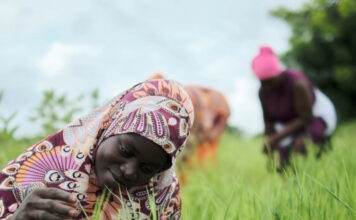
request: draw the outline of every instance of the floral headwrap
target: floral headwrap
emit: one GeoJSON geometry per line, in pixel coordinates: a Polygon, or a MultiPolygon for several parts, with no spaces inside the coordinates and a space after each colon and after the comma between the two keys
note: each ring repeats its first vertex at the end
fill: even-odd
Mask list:
{"type": "MultiPolygon", "coordinates": [[[[101,194],[103,189],[99,188],[94,171],[95,153],[99,145],[104,139],[113,135],[127,133],[136,133],[151,140],[161,146],[172,157],[172,166],[167,170],[155,175],[150,182],[149,187],[155,194],[156,212],[161,219],[180,219],[181,200],[179,194],[179,185],[174,173],[174,163],[177,155],[181,151],[188,136],[194,120],[194,113],[192,104],[188,95],[181,85],[174,81],[159,79],[142,82],[120,94],[101,107],[81,118],[65,128],[48,137],[26,150],[23,154],[11,161],[2,170],[0,177],[0,218],[10,218],[27,195],[34,189],[40,187],[55,187],[76,194],[87,215],[91,216],[98,198],[101,194]]],[[[147,193],[147,186],[139,186],[113,193],[122,196],[112,196],[108,203],[101,209],[101,219],[116,219],[118,215],[123,217],[128,215],[132,218],[149,219],[151,214],[151,210],[147,193]],[[128,205],[123,213],[123,204],[128,205]]],[[[81,213],[80,218],[84,218],[84,213],[81,213]]]]}

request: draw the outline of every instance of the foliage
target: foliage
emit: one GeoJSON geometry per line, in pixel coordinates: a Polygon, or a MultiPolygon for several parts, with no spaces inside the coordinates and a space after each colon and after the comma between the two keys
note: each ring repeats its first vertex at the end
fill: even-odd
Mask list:
{"type": "Polygon", "coordinates": [[[246,140],[227,133],[222,140],[219,150],[219,163],[192,171],[187,176],[187,184],[182,187],[183,211],[183,219],[290,219],[356,219],[356,173],[354,172],[356,151],[352,144],[356,141],[354,133],[356,126],[356,121],[341,127],[336,133],[333,140],[334,150],[322,156],[319,160],[315,158],[316,149],[309,145],[309,154],[307,158],[297,156],[293,157],[292,166],[282,175],[267,170],[266,158],[261,152],[262,139],[258,138],[246,140]]]}
{"type": "MultiPolygon", "coordinates": [[[[83,107],[84,95],[79,95],[75,97],[67,98],[70,97],[66,94],[57,95],[54,90],[47,90],[43,92],[43,96],[40,103],[37,108],[36,106],[35,113],[30,117],[30,121],[40,123],[41,127],[40,136],[45,136],[50,134],[54,132],[60,128],[73,121],[76,116],[83,111],[83,107]]],[[[99,90],[93,90],[90,95],[91,107],[94,108],[98,106],[99,90]]]]}
{"type": "MultiPolygon", "coordinates": [[[[83,106],[82,100],[85,98],[82,94],[71,100],[68,98],[66,94],[58,95],[53,91],[45,91],[43,94],[43,98],[41,102],[35,110],[35,114],[29,119],[33,121],[41,123],[41,129],[40,134],[38,134],[33,137],[15,139],[14,135],[18,128],[18,125],[13,126],[13,121],[17,114],[16,112],[15,112],[8,116],[0,115],[0,146],[1,144],[0,163],[1,167],[9,158],[14,158],[20,154],[26,149],[38,141],[42,137],[50,134],[54,131],[59,129],[62,126],[72,121],[76,114],[83,110],[78,106],[83,106]]],[[[91,107],[94,108],[98,107],[99,92],[97,89],[92,91],[87,98],[91,107]]],[[[3,97],[3,91],[0,91],[0,105],[3,97]]]]}
{"type": "Polygon", "coordinates": [[[312,0],[306,4],[300,10],[292,11],[285,8],[281,8],[271,11],[273,15],[287,22],[292,30],[292,35],[290,39],[291,49],[282,56],[282,60],[286,63],[288,67],[300,69],[310,77],[312,81],[332,99],[336,106],[341,120],[349,119],[356,116],[355,108],[356,92],[356,59],[356,0],[312,0]]]}
{"type": "Polygon", "coordinates": [[[91,93],[90,95],[91,101],[91,105],[94,110],[96,108],[100,105],[98,104],[99,98],[99,91],[98,89],[94,89],[91,93]]]}
{"type": "MultiPolygon", "coordinates": [[[[313,146],[309,146],[309,158],[294,157],[292,167],[283,175],[266,171],[266,157],[261,154],[262,138],[255,138],[250,140],[242,139],[230,133],[224,134],[219,150],[219,163],[191,171],[187,175],[187,184],[181,187],[183,206],[183,219],[306,219],[356,219],[356,172],[354,172],[356,151],[352,144],[356,141],[354,133],[356,126],[356,121],[342,126],[336,133],[333,140],[333,151],[323,155],[321,159],[317,160],[313,151],[313,146]]],[[[3,145],[0,160],[0,165],[2,166],[19,154],[21,150],[13,146],[22,146],[24,142],[15,141],[11,144],[3,145]]],[[[97,204],[103,204],[104,200],[100,200],[97,204]]]]}
{"type": "Polygon", "coordinates": [[[43,92],[43,97],[41,103],[36,107],[34,115],[30,116],[30,121],[35,122],[39,122],[41,125],[41,135],[45,136],[54,132],[59,128],[72,121],[75,114],[82,110],[80,106],[81,101],[83,100],[83,96],[81,95],[72,100],[69,100],[66,94],[58,95],[52,90],[48,90],[43,92]]]}
{"type": "MultiPolygon", "coordinates": [[[[18,128],[18,126],[11,126],[12,123],[14,118],[16,117],[16,113],[12,113],[11,115],[7,117],[3,116],[0,115],[0,142],[1,146],[0,161],[0,167],[1,167],[6,163],[8,162],[9,158],[14,158],[20,154],[28,147],[32,144],[34,143],[35,139],[29,138],[22,138],[21,140],[17,140],[14,138],[14,134],[18,128]]],[[[3,91],[0,91],[0,105],[3,97],[3,91]]]]}
{"type": "MultiPolygon", "coordinates": [[[[12,113],[9,117],[0,116],[0,124],[1,122],[0,131],[0,141],[12,139],[14,138],[14,134],[18,128],[18,126],[10,127],[11,122],[12,122],[16,115],[16,113],[12,113]]],[[[0,91],[0,103],[1,103],[3,95],[3,91],[0,91]]]]}
{"type": "Polygon", "coordinates": [[[233,134],[237,136],[242,136],[243,133],[241,129],[235,126],[229,125],[227,125],[226,131],[231,134],[233,134]]]}

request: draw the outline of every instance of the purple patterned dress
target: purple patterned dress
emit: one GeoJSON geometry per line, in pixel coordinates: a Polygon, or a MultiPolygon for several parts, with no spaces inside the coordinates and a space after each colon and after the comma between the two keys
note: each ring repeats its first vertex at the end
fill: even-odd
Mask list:
{"type": "MultiPolygon", "coordinates": [[[[315,94],[314,87],[310,81],[306,76],[299,72],[294,70],[286,70],[282,72],[282,81],[279,86],[279,87],[272,91],[260,90],[260,97],[264,99],[265,101],[264,117],[273,123],[278,123],[285,124],[297,118],[297,115],[293,99],[293,85],[295,81],[301,79],[307,81],[309,87],[309,91],[312,95],[313,99],[313,105],[315,102],[315,94]]],[[[315,144],[321,144],[325,139],[325,135],[326,124],[323,118],[314,116],[307,130],[303,130],[293,135],[295,137],[301,135],[309,135],[315,144]]]]}

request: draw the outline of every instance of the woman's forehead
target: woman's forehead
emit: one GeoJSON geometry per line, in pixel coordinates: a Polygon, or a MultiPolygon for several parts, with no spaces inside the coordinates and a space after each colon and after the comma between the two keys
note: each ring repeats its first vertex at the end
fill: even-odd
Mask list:
{"type": "Polygon", "coordinates": [[[132,133],[125,133],[127,134],[122,134],[116,135],[118,140],[121,144],[128,145],[128,147],[134,151],[142,158],[149,161],[151,160],[156,161],[157,159],[161,159],[165,162],[167,158],[169,155],[165,152],[161,146],[146,138],[138,134],[132,133]]]}

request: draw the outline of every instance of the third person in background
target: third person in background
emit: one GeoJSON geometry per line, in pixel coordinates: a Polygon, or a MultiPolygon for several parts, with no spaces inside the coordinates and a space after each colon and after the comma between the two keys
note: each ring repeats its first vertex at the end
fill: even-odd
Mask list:
{"type": "Polygon", "coordinates": [[[279,151],[280,164],[278,171],[282,171],[285,166],[289,164],[290,155],[292,150],[299,152],[305,155],[307,152],[305,144],[306,139],[310,137],[313,142],[320,146],[318,157],[322,154],[320,153],[325,150],[325,146],[330,146],[329,139],[336,125],[336,115],[334,107],[330,100],[319,90],[313,84],[305,75],[298,71],[289,69],[283,70],[279,60],[271,48],[267,46],[261,47],[258,55],[253,59],[252,66],[253,72],[261,82],[261,86],[259,92],[259,96],[263,111],[265,130],[267,141],[263,148],[264,153],[272,152],[275,150],[279,151]]]}

